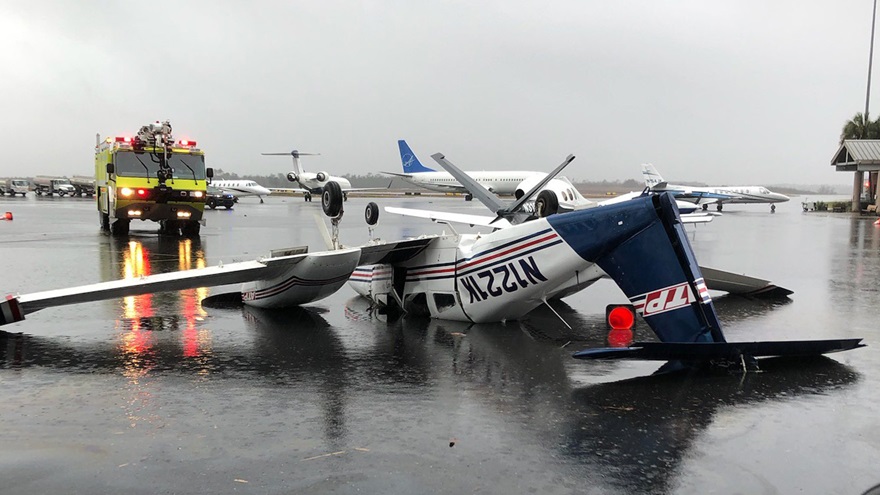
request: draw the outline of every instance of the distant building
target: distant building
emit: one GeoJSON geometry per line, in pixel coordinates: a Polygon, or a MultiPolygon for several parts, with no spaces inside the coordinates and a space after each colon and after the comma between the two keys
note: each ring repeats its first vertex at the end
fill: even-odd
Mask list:
{"type": "Polygon", "coordinates": [[[831,162],[837,171],[854,172],[852,196],[852,211],[857,212],[861,210],[861,203],[866,202],[876,206],[878,202],[877,194],[878,174],[880,170],[880,140],[845,140],[835,154],[831,162]],[[867,171],[867,181],[865,175],[867,171]]]}

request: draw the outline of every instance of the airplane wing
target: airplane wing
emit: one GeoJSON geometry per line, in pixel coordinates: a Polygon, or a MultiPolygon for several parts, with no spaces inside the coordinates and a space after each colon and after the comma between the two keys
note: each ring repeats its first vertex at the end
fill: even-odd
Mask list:
{"type": "Polygon", "coordinates": [[[143,277],[117,280],[81,286],[46,291],[22,295],[18,298],[23,312],[27,314],[43,308],[158,292],[182,290],[200,287],[226,285],[256,280],[268,275],[267,264],[258,260],[197,269],[158,274],[143,277]]]}
{"type": "Polygon", "coordinates": [[[403,178],[411,179],[414,176],[411,174],[404,174],[400,173],[386,172],[382,171],[381,174],[403,178]]]}
{"type": "Polygon", "coordinates": [[[435,211],[416,209],[393,207],[385,207],[384,210],[389,213],[412,217],[428,219],[435,221],[448,222],[466,224],[472,226],[476,225],[495,228],[505,228],[511,226],[510,222],[506,219],[488,216],[456,213],[435,211]]]}
{"type": "Polygon", "coordinates": [[[709,211],[705,213],[701,213],[681,214],[680,216],[682,224],[690,224],[707,223],[712,222],[716,215],[711,215],[709,211]]]}
{"type": "Polygon", "coordinates": [[[389,190],[393,182],[388,182],[390,183],[385,187],[380,187],[358,188],[342,188],[341,190],[344,192],[356,192],[373,191],[389,190]]]}
{"type": "Polygon", "coordinates": [[[378,242],[361,246],[361,254],[358,265],[367,265],[385,263],[399,263],[407,260],[417,255],[429,245],[432,241],[441,236],[437,235],[426,235],[410,239],[392,242],[378,242]]]}
{"type": "Polygon", "coordinates": [[[306,193],[310,192],[309,190],[302,188],[284,188],[270,187],[268,188],[272,193],[279,192],[295,192],[306,193]]]}
{"type": "MultiPolygon", "coordinates": [[[[342,192],[353,192],[376,191],[386,190],[390,189],[391,182],[389,182],[388,186],[382,187],[360,188],[341,188],[342,192]]],[[[310,191],[306,189],[302,188],[283,188],[271,187],[267,188],[272,192],[291,192],[306,193],[310,193],[310,191]]]]}

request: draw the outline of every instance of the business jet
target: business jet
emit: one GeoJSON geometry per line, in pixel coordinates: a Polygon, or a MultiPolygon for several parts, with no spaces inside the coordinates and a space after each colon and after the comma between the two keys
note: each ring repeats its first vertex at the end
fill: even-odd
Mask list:
{"type": "Polygon", "coordinates": [[[212,180],[211,185],[226,192],[233,194],[237,197],[258,196],[263,204],[263,197],[272,193],[269,189],[260,185],[254,181],[248,180],[212,180]]]}
{"type": "MultiPolygon", "coordinates": [[[[259,260],[106,282],[77,287],[7,297],[0,301],[0,325],[22,321],[26,315],[44,308],[156,292],[241,283],[240,289],[227,294],[244,304],[264,308],[281,308],[308,303],[329,296],[348,280],[358,293],[376,302],[394,302],[406,310],[440,319],[479,323],[520,319],[537,307],[582,290],[602,276],[612,278],[630,301],[632,314],[638,313],[653,331],[659,342],[626,342],[623,347],[585,349],[572,354],[577,359],[631,359],[669,361],[660,371],[671,371],[689,367],[742,366],[743,372],[757,369],[759,357],[817,355],[862,347],[861,338],[806,341],[727,342],[709,292],[711,275],[699,268],[670,193],[652,194],[608,206],[550,215],[485,234],[446,233],[392,242],[309,253],[306,248],[280,249],[259,260]]],[[[507,213],[514,213],[544,186],[539,183],[513,204],[502,208],[507,213]]],[[[336,208],[341,205],[342,196],[333,194],[336,208]]]]}
{"type": "MultiPolygon", "coordinates": [[[[422,164],[404,140],[399,140],[398,144],[404,173],[382,172],[384,174],[400,178],[409,183],[432,191],[465,193],[465,201],[471,201],[473,197],[462,184],[446,171],[437,171],[422,164]]],[[[491,192],[501,195],[513,195],[517,189],[522,189],[521,184],[528,179],[533,179],[535,183],[545,176],[545,173],[530,171],[469,171],[465,173],[472,177],[482,186],[491,192]]]]}
{"type": "Polygon", "coordinates": [[[293,150],[289,152],[271,153],[262,153],[262,155],[269,156],[291,156],[293,161],[293,171],[287,173],[287,179],[298,184],[300,188],[274,188],[275,190],[282,191],[303,192],[305,201],[312,201],[312,194],[322,195],[327,184],[331,182],[338,183],[345,201],[349,192],[387,189],[388,188],[353,188],[349,180],[343,177],[338,176],[334,176],[325,171],[313,172],[307,172],[302,166],[300,160],[300,156],[316,156],[320,153],[307,153],[293,150]]]}
{"type": "Polygon", "coordinates": [[[709,204],[715,203],[717,211],[722,211],[724,203],[737,204],[748,204],[767,203],[771,204],[771,212],[775,211],[775,203],[789,201],[790,198],[782,194],[772,192],[763,186],[714,186],[702,187],[668,184],[657,171],[653,165],[648,163],[641,166],[646,185],[652,192],[669,192],[678,199],[690,202],[701,206],[703,210],[707,209],[709,204]]]}

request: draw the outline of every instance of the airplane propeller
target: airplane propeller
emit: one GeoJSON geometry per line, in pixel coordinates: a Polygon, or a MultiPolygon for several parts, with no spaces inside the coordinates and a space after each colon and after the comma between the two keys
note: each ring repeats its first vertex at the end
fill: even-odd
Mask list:
{"type": "Polygon", "coordinates": [[[502,218],[507,220],[512,224],[521,223],[533,217],[533,213],[522,210],[523,206],[548,183],[556,177],[569,163],[575,159],[574,155],[568,155],[565,160],[524,195],[512,203],[505,203],[499,197],[482,186],[471,177],[449,162],[442,153],[436,153],[430,156],[465,187],[472,196],[476,198],[492,211],[498,215],[492,223],[502,218]]]}
{"type": "Polygon", "coordinates": [[[270,156],[292,156],[295,158],[302,156],[316,156],[321,154],[319,153],[300,152],[297,150],[293,150],[289,152],[277,152],[261,153],[261,155],[270,156]]]}

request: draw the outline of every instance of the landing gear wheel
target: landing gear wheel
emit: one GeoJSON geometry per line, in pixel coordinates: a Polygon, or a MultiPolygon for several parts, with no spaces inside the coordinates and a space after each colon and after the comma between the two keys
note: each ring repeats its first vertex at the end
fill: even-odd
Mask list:
{"type": "Polygon", "coordinates": [[[123,236],[128,235],[130,226],[130,219],[117,219],[114,223],[110,225],[110,231],[112,236],[123,236]]]}
{"type": "Polygon", "coordinates": [[[703,211],[707,211],[708,209],[708,204],[703,204],[701,207],[703,211]]]}
{"type": "Polygon", "coordinates": [[[718,212],[721,212],[723,208],[723,204],[721,203],[719,203],[716,208],[718,212]]]}
{"type": "Polygon", "coordinates": [[[776,209],[776,208],[775,204],[771,204],[771,205],[770,209],[771,213],[775,213],[776,209]]]}
{"type": "Polygon", "coordinates": [[[469,193],[465,195],[465,201],[472,201],[473,197],[473,195],[469,193]]]}
{"type": "Polygon", "coordinates": [[[309,193],[305,193],[304,195],[304,199],[306,202],[310,202],[312,201],[311,194],[309,193]]]}
{"type": "Polygon", "coordinates": [[[545,190],[539,193],[535,201],[535,211],[538,216],[542,218],[557,213],[559,208],[558,199],[556,195],[553,191],[545,190]]]}
{"type": "Polygon", "coordinates": [[[328,182],[324,187],[322,194],[322,207],[325,214],[330,217],[337,217],[342,210],[343,196],[341,188],[337,182],[328,182]]]}
{"type": "Polygon", "coordinates": [[[379,210],[378,205],[374,202],[369,202],[365,209],[365,219],[367,224],[372,226],[378,222],[379,214],[379,210]]]}

